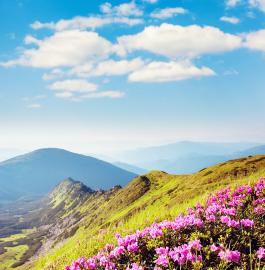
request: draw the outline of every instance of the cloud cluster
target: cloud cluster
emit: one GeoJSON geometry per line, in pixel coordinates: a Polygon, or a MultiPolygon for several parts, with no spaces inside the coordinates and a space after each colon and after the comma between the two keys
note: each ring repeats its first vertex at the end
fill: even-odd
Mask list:
{"type": "Polygon", "coordinates": [[[174,7],[176,8],[168,8],[160,9],[156,10],[149,15],[153,18],[162,19],[166,19],[171,18],[177,15],[182,14],[186,14],[187,12],[187,10],[183,8],[179,7],[174,7]]]}
{"type": "Polygon", "coordinates": [[[233,8],[237,6],[242,3],[242,4],[246,4],[251,7],[253,8],[257,8],[261,10],[263,12],[265,12],[265,0],[226,0],[226,6],[229,8],[233,8]]]}
{"type": "Polygon", "coordinates": [[[143,19],[138,17],[140,17],[143,15],[143,10],[133,1],[128,3],[124,3],[116,6],[112,6],[112,4],[108,2],[105,3],[100,6],[100,10],[102,14],[89,16],[77,16],[71,19],[62,19],[56,22],[44,22],[36,21],[31,24],[31,28],[36,30],[45,29],[50,29],[56,31],[61,31],[77,29],[80,30],[94,30],[101,27],[108,25],[115,24],[124,24],[130,26],[132,26],[144,23],[143,19]]]}
{"type": "Polygon", "coordinates": [[[122,48],[123,48],[128,52],[139,50],[147,51],[156,54],[168,57],[173,59],[184,58],[192,58],[206,54],[218,53],[233,50],[239,48],[241,45],[241,38],[238,36],[222,32],[220,29],[208,26],[202,27],[197,25],[183,26],[164,23],[159,26],[151,26],[147,27],[141,32],[137,34],[124,36],[118,38],[118,42],[122,48]]]}
{"type": "Polygon", "coordinates": [[[253,50],[255,50],[265,52],[265,29],[263,29],[261,30],[247,34],[245,37],[245,46],[250,49],[253,50]]]}
{"type": "Polygon", "coordinates": [[[51,36],[42,40],[38,40],[31,36],[27,36],[25,40],[25,44],[33,44],[37,48],[25,49],[18,59],[7,61],[4,65],[8,67],[18,65],[28,66],[40,68],[49,68],[71,66],[75,66],[83,63],[87,61],[97,61],[105,58],[112,53],[113,48],[111,42],[100,36],[96,32],[92,32],[77,30],[69,30],[67,31],[57,32],[51,36]]]}
{"type": "Polygon", "coordinates": [[[101,27],[108,25],[115,24],[123,24],[131,26],[141,24],[145,21],[139,18],[117,17],[110,17],[92,16],[86,17],[78,16],[68,20],[59,20],[58,22],[54,23],[55,22],[43,23],[36,21],[31,24],[31,28],[36,29],[34,30],[45,29],[51,29],[55,31],[61,31],[75,29],[83,30],[90,29],[94,30],[101,27]]]}
{"type": "Polygon", "coordinates": [[[265,12],[265,0],[249,0],[249,2],[251,6],[259,8],[261,11],[265,12]]]}
{"type": "Polygon", "coordinates": [[[116,6],[112,6],[112,4],[108,2],[105,3],[100,6],[100,8],[101,12],[105,14],[112,15],[119,17],[139,16],[141,16],[143,15],[143,10],[138,7],[134,1],[132,1],[128,3],[124,3],[116,6]]]}
{"type": "MultiPolygon", "coordinates": [[[[66,20],[62,19],[56,22],[43,22],[35,21],[31,26],[34,30],[45,29],[53,30],[52,34],[41,39],[31,35],[24,37],[25,48],[19,51],[18,57],[0,64],[5,67],[22,66],[45,69],[43,80],[50,81],[48,88],[53,91],[56,97],[73,100],[78,100],[107,97],[112,98],[120,98],[124,96],[123,92],[110,90],[101,92],[100,85],[89,81],[98,78],[117,76],[127,76],[128,82],[144,82],[144,83],[177,81],[216,75],[215,71],[209,67],[195,65],[195,59],[207,55],[228,52],[244,47],[254,50],[265,51],[265,29],[243,35],[230,34],[216,27],[208,26],[201,26],[196,24],[187,26],[165,23],[158,25],[145,26],[141,31],[127,35],[122,35],[111,41],[96,32],[97,28],[112,24],[124,24],[132,26],[144,23],[143,17],[144,13],[143,6],[134,1],[114,5],[106,1],[100,7],[101,15],[79,16],[66,20]]],[[[187,10],[181,7],[169,7],[171,8],[155,9],[150,14],[151,22],[168,19],[180,14],[187,14],[187,10]]],[[[252,6],[265,11],[265,0],[245,0],[252,6]]],[[[235,17],[223,16],[219,20],[233,24],[237,24],[241,21],[235,17]]],[[[226,0],[226,6],[231,8],[240,4],[241,0],[226,0]]],[[[142,3],[156,4],[157,0],[142,0],[142,3]]]]}

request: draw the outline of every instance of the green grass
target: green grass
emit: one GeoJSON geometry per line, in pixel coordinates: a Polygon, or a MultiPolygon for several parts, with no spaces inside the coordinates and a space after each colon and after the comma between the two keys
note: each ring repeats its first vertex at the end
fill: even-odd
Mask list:
{"type": "Polygon", "coordinates": [[[26,245],[19,245],[21,246],[11,247],[6,247],[6,252],[1,255],[0,256],[0,270],[8,270],[12,269],[12,265],[20,259],[24,253],[28,248],[28,246],[26,245]]]}
{"type": "Polygon", "coordinates": [[[209,193],[227,186],[234,186],[255,181],[260,177],[265,176],[265,156],[257,156],[224,163],[201,171],[195,174],[178,176],[155,171],[147,174],[145,178],[139,177],[133,181],[125,188],[116,192],[106,195],[94,195],[87,200],[78,210],[85,215],[76,234],[61,245],[55,248],[49,253],[41,257],[31,269],[42,270],[57,270],[62,269],[73,260],[81,256],[90,256],[94,254],[107,243],[115,243],[114,233],[119,232],[123,234],[127,234],[143,228],[151,223],[165,219],[172,219],[178,214],[185,211],[186,208],[192,206],[198,202],[203,203],[209,193]]]}
{"type": "Polygon", "coordinates": [[[8,237],[2,238],[0,238],[0,242],[10,242],[18,240],[22,238],[24,238],[31,233],[32,233],[37,230],[33,229],[25,229],[27,230],[22,230],[22,232],[17,234],[14,234],[8,237]]]}

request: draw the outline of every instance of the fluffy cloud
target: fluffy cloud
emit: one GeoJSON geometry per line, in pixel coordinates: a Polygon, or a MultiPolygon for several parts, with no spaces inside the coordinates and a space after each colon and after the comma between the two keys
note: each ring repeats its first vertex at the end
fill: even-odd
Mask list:
{"type": "Polygon", "coordinates": [[[30,36],[28,36],[25,40],[27,44],[32,43],[38,47],[36,48],[24,50],[21,56],[17,59],[2,63],[2,65],[7,66],[21,65],[42,68],[51,68],[63,66],[75,66],[83,63],[87,61],[92,61],[106,58],[111,53],[113,48],[111,43],[94,32],[90,32],[77,30],[68,30],[70,31],[57,32],[53,35],[42,40],[38,40],[30,36]]]}
{"type": "Polygon", "coordinates": [[[109,15],[113,15],[121,17],[134,16],[141,16],[143,15],[143,11],[138,7],[134,1],[132,1],[130,2],[121,4],[116,6],[112,6],[111,3],[107,2],[101,5],[100,8],[101,12],[109,15]]]}
{"type": "Polygon", "coordinates": [[[263,29],[261,30],[247,34],[245,37],[245,43],[244,45],[250,49],[265,52],[265,29],[263,29]]]}
{"type": "Polygon", "coordinates": [[[235,17],[232,17],[224,16],[220,18],[221,21],[233,24],[237,24],[241,21],[237,18],[235,17]]]}
{"type": "Polygon", "coordinates": [[[67,20],[62,19],[55,23],[54,22],[46,23],[42,23],[38,21],[36,21],[32,24],[31,25],[32,28],[36,30],[43,29],[51,29],[57,31],[61,31],[75,29],[85,30],[86,29],[94,29],[108,25],[113,24],[124,24],[132,26],[140,24],[144,23],[143,22],[143,20],[138,18],[116,17],[98,17],[94,16],[88,17],[83,17],[79,16],[71,19],[67,20]]]}
{"type": "Polygon", "coordinates": [[[261,11],[265,12],[265,0],[249,0],[249,2],[251,6],[259,8],[261,11]]]}
{"type": "Polygon", "coordinates": [[[124,36],[118,38],[119,45],[128,52],[139,50],[143,50],[175,59],[178,58],[193,58],[205,54],[224,52],[233,50],[241,46],[241,38],[235,35],[222,32],[220,29],[208,26],[202,27],[197,25],[185,26],[167,24],[165,23],[159,26],[151,26],[147,27],[141,32],[137,34],[124,36]]]}
{"type": "Polygon", "coordinates": [[[229,7],[234,7],[238,5],[241,1],[242,0],[227,0],[226,2],[226,6],[229,7]]]}
{"type": "Polygon", "coordinates": [[[85,80],[75,79],[68,79],[70,80],[57,81],[49,85],[48,88],[54,91],[55,91],[55,95],[57,98],[66,99],[73,101],[81,101],[85,99],[98,98],[102,98],[106,97],[111,98],[122,98],[124,95],[124,93],[119,91],[98,91],[98,85],[89,82],[85,80]]]}
{"type": "Polygon", "coordinates": [[[134,82],[158,82],[177,81],[189,79],[197,77],[210,76],[216,75],[214,71],[206,67],[199,68],[193,65],[189,61],[183,62],[178,62],[173,61],[169,62],[152,62],[148,64],[140,69],[130,74],[128,80],[134,82]]]}
{"type": "Polygon", "coordinates": [[[80,77],[104,76],[117,76],[127,74],[138,69],[144,65],[144,61],[140,58],[135,58],[137,59],[116,61],[112,60],[103,61],[99,63],[94,67],[93,66],[88,64],[81,66],[76,67],[71,70],[70,73],[76,75],[80,77]]]}
{"type": "Polygon", "coordinates": [[[80,80],[74,79],[76,80],[68,80],[58,81],[53,83],[48,86],[51,90],[67,92],[75,92],[84,93],[97,91],[98,86],[85,80],[80,80]]]}
{"type": "Polygon", "coordinates": [[[188,11],[183,8],[179,7],[174,7],[176,8],[170,8],[160,9],[153,12],[152,12],[150,16],[154,18],[161,19],[167,19],[172,17],[176,15],[188,13],[186,12],[188,11]]]}

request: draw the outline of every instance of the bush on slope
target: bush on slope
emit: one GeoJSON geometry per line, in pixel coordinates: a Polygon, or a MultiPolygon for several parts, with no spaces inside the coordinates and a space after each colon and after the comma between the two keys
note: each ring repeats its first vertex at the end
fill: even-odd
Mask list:
{"type": "Polygon", "coordinates": [[[205,206],[198,204],[196,207],[187,209],[187,215],[180,215],[173,221],[164,221],[160,223],[155,223],[141,231],[138,231],[134,234],[125,236],[115,235],[119,244],[115,247],[112,245],[108,245],[95,256],[89,259],[81,258],[73,262],[71,266],[66,266],[65,270],[107,269],[135,270],[152,269],[158,270],[173,269],[253,269],[258,270],[264,269],[265,265],[264,261],[265,257],[265,226],[264,222],[265,212],[265,178],[261,178],[254,186],[245,185],[241,186],[234,190],[227,188],[219,191],[215,196],[210,195],[205,206]]]}

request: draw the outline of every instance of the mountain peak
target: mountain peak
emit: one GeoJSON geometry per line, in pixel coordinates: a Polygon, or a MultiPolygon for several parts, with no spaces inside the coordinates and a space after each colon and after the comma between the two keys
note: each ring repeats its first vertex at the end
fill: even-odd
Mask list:
{"type": "Polygon", "coordinates": [[[87,195],[93,194],[95,191],[88,187],[83,183],[75,180],[70,177],[68,178],[67,178],[61,182],[50,192],[49,197],[51,198],[55,198],[59,196],[65,198],[69,197],[74,199],[78,197],[83,197],[87,195]]]}

